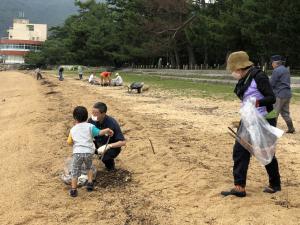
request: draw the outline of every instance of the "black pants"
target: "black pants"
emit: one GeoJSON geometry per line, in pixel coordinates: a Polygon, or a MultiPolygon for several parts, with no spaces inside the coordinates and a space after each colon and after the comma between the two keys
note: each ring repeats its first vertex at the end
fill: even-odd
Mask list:
{"type": "Polygon", "coordinates": [[[37,80],[42,79],[42,77],[41,73],[37,73],[37,80]]]}
{"type": "MultiPolygon", "coordinates": [[[[251,155],[241,144],[236,141],[234,146],[233,149],[233,158],[234,164],[233,168],[234,184],[237,185],[244,187],[246,186],[246,180],[248,167],[250,160],[251,155]]],[[[278,162],[275,156],[274,157],[271,162],[267,165],[265,167],[269,177],[269,185],[273,187],[277,187],[281,184],[279,171],[278,162]]],[[[276,126],[276,119],[272,119],[268,120],[269,124],[273,126],[276,126]]]]}
{"type": "Polygon", "coordinates": [[[121,152],[121,148],[112,148],[108,150],[105,154],[102,159],[102,161],[105,165],[105,167],[109,170],[111,170],[115,168],[115,164],[114,160],[119,154],[121,152]]]}

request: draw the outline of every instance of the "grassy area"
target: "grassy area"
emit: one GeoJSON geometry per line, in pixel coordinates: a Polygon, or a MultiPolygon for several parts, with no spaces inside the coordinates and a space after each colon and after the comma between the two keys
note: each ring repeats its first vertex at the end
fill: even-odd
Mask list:
{"type": "Polygon", "coordinates": [[[128,73],[122,75],[123,79],[128,83],[130,83],[138,81],[143,82],[148,85],[152,88],[157,88],[170,91],[171,93],[179,96],[202,97],[214,97],[231,100],[235,97],[233,93],[233,85],[219,84],[206,83],[202,83],[185,80],[180,80],[168,78],[162,78],[157,76],[149,75],[140,75],[128,73]]]}
{"type": "Polygon", "coordinates": [[[293,96],[292,99],[292,103],[294,103],[300,101],[300,88],[296,88],[292,89],[293,96]]]}
{"type": "Polygon", "coordinates": [[[294,88],[293,91],[293,93],[297,93],[300,94],[300,88],[294,88]]]}
{"type": "MultiPolygon", "coordinates": [[[[231,100],[236,99],[236,95],[233,92],[234,88],[234,84],[224,84],[204,83],[196,82],[185,80],[179,80],[168,78],[164,78],[153,75],[140,75],[133,73],[129,73],[123,74],[122,72],[122,76],[127,83],[131,83],[137,81],[142,81],[151,86],[152,87],[168,90],[177,95],[189,96],[198,97],[214,97],[226,100],[231,100]]],[[[293,91],[293,95],[292,102],[294,103],[300,100],[300,88],[294,88],[293,91]]]]}
{"type": "MultiPolygon", "coordinates": [[[[133,82],[143,82],[147,85],[149,85],[151,89],[157,89],[166,90],[176,96],[202,97],[209,97],[227,100],[233,100],[237,98],[233,92],[234,88],[234,84],[221,84],[207,83],[195,82],[187,80],[182,80],[167,78],[160,77],[156,75],[129,73],[120,72],[126,84],[129,84],[133,82]]],[[[300,88],[295,88],[297,89],[293,89],[293,95],[292,102],[300,101],[300,88]]],[[[66,77],[71,76],[76,77],[79,75],[73,71],[67,71],[64,73],[66,77]]],[[[49,73],[56,74],[58,71],[49,71],[49,73]]],[[[89,74],[93,71],[85,71],[85,74],[89,74]]],[[[98,75],[101,71],[97,72],[93,74],[98,75]]],[[[85,75],[86,79],[88,77],[85,75]]]]}
{"type": "MultiPolygon", "coordinates": [[[[163,74],[155,73],[146,73],[143,75],[147,75],[158,76],[165,77],[163,76],[169,77],[171,76],[175,78],[196,78],[200,79],[219,80],[233,80],[235,79],[230,76],[224,75],[214,76],[210,76],[206,74],[183,74],[185,75],[179,74],[175,74],[161,73],[163,74]]],[[[133,75],[136,74],[136,75],[140,75],[142,74],[135,72],[130,73],[133,75]]]]}

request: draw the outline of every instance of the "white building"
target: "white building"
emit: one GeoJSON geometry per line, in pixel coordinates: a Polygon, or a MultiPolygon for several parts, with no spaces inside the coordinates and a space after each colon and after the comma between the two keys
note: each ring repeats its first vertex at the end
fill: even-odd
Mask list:
{"type": "Polygon", "coordinates": [[[38,51],[41,45],[47,38],[47,24],[33,24],[29,23],[29,20],[25,19],[14,19],[13,23],[13,27],[8,30],[8,38],[0,39],[0,60],[2,59],[3,63],[8,64],[24,64],[24,56],[30,51],[38,51]]]}

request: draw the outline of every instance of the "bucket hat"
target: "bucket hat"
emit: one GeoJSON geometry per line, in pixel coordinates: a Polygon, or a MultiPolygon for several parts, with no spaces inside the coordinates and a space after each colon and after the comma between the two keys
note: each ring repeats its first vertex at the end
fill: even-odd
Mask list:
{"type": "Polygon", "coordinates": [[[238,51],[230,54],[227,60],[227,68],[225,68],[231,72],[232,72],[236,70],[245,68],[253,65],[253,62],[250,61],[249,58],[248,54],[244,51],[238,51]]]}

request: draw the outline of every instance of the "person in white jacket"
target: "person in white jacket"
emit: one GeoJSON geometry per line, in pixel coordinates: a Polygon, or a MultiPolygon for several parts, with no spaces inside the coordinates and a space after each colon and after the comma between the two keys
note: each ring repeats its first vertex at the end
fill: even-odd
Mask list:
{"type": "Polygon", "coordinates": [[[123,80],[121,76],[120,77],[119,73],[117,73],[115,74],[116,78],[112,79],[111,84],[113,86],[122,86],[123,84],[123,80]]]}

